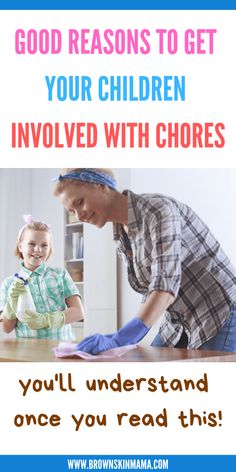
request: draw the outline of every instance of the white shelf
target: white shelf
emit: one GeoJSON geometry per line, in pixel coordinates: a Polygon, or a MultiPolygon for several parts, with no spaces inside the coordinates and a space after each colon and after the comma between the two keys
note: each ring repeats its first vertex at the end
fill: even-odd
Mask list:
{"type": "Polygon", "coordinates": [[[77,223],[66,223],[66,227],[70,228],[70,227],[74,228],[72,227],[83,226],[83,223],[79,222],[77,223]]]}
{"type": "Polygon", "coordinates": [[[72,327],[73,333],[76,339],[75,338],[75,342],[81,342],[84,337],[84,322],[82,321],[78,322],[76,322],[72,323],[72,327]]]}
{"type": "Polygon", "coordinates": [[[85,260],[82,258],[78,259],[68,259],[64,261],[67,263],[71,263],[82,262],[85,260]]]}
{"type": "Polygon", "coordinates": [[[80,292],[85,312],[85,322],[73,323],[73,330],[77,339],[91,334],[95,332],[106,333],[115,331],[117,327],[116,300],[116,259],[112,227],[110,224],[101,229],[98,229],[92,225],[79,222],[68,222],[68,215],[64,212],[64,264],[80,292]],[[79,240],[78,249],[81,253],[83,257],[74,257],[77,253],[77,240],[79,240]]]}
{"type": "Polygon", "coordinates": [[[73,325],[74,326],[79,327],[83,327],[84,325],[84,321],[76,321],[78,322],[74,322],[73,325]]]}

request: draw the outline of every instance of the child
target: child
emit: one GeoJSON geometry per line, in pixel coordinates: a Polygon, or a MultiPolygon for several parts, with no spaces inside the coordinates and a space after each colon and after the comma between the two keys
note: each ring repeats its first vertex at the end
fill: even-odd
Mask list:
{"type": "Polygon", "coordinates": [[[15,329],[16,337],[42,338],[53,339],[74,340],[70,323],[84,319],[84,312],[79,292],[68,273],[65,269],[58,268],[54,269],[47,266],[46,262],[52,254],[52,235],[49,226],[42,222],[37,221],[33,221],[31,216],[27,215],[28,221],[21,229],[19,233],[15,249],[15,255],[23,261],[21,265],[20,275],[24,280],[30,277],[29,288],[35,305],[36,311],[32,311],[26,310],[24,315],[21,321],[17,319],[16,310],[19,295],[25,292],[26,289],[22,282],[13,276],[6,278],[1,285],[1,291],[0,306],[3,307],[3,329],[7,334],[15,329]]]}

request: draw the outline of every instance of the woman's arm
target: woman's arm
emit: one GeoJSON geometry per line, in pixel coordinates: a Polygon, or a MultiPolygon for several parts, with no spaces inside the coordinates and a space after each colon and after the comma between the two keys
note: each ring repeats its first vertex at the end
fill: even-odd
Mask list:
{"type": "Polygon", "coordinates": [[[146,326],[150,328],[157,320],[161,318],[170,305],[174,302],[175,298],[170,292],[160,291],[152,291],[148,296],[145,302],[141,306],[137,316],[143,321],[146,326]]]}
{"type": "Polygon", "coordinates": [[[145,302],[141,307],[136,318],[131,319],[125,326],[112,335],[107,335],[95,334],[84,339],[81,343],[77,345],[77,349],[82,351],[89,352],[95,355],[100,352],[114,348],[131,344],[135,344],[141,340],[146,335],[150,328],[165,312],[174,301],[174,297],[171,293],[162,291],[152,291],[145,302]]]}
{"type": "Polygon", "coordinates": [[[84,309],[81,301],[79,296],[75,295],[71,295],[73,296],[68,297],[65,301],[68,308],[64,310],[65,320],[65,324],[74,323],[72,322],[80,321],[84,320],[84,309]]]}

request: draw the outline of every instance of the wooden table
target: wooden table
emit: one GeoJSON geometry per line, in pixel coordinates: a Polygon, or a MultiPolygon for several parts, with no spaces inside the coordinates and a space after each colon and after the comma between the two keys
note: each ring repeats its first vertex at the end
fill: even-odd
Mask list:
{"type": "MultiPolygon", "coordinates": [[[[100,359],[99,362],[158,362],[181,361],[214,362],[212,361],[223,362],[236,362],[236,353],[231,353],[212,351],[207,351],[191,350],[172,348],[142,347],[140,346],[128,352],[122,357],[110,360],[106,359],[100,359]]],[[[57,345],[59,341],[30,339],[23,338],[21,339],[8,339],[0,340],[0,362],[7,362],[11,361],[18,362],[89,362],[84,360],[76,358],[57,359],[52,351],[52,347],[57,345]]]]}

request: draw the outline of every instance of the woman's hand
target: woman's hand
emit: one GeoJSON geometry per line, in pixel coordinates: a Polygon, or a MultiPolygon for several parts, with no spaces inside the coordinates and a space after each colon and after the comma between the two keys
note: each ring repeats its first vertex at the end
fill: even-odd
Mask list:
{"type": "Polygon", "coordinates": [[[96,355],[100,352],[126,345],[135,344],[143,338],[147,333],[149,329],[140,318],[134,318],[125,325],[125,326],[112,335],[95,334],[86,338],[80,343],[78,344],[76,349],[96,355]]]}
{"type": "Polygon", "coordinates": [[[95,355],[101,352],[114,348],[118,347],[117,343],[113,338],[106,335],[99,334],[96,334],[89,336],[83,340],[80,344],[77,345],[76,350],[77,350],[93,354],[95,355]]]}

